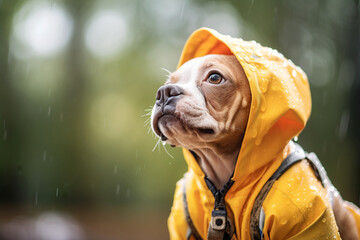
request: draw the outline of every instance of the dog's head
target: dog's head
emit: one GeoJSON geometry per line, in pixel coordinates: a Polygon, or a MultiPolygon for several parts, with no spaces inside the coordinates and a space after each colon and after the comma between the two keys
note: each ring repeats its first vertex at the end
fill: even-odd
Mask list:
{"type": "Polygon", "coordinates": [[[151,121],[153,131],[166,142],[175,146],[181,146],[189,149],[202,148],[216,144],[227,146],[241,143],[247,123],[250,108],[251,98],[249,83],[242,67],[234,55],[207,55],[205,56],[191,59],[170,75],[168,79],[163,86],[158,89],[156,96],[156,101],[152,111],[151,121]]]}

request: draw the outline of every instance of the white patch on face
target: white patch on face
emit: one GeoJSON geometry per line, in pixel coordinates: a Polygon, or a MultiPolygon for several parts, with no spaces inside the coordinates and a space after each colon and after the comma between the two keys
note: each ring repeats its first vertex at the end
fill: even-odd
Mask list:
{"type": "Polygon", "coordinates": [[[178,82],[174,84],[180,87],[184,90],[184,96],[177,104],[177,112],[179,112],[187,124],[193,128],[210,128],[216,130],[218,125],[216,120],[210,115],[206,106],[206,102],[204,97],[200,90],[199,82],[200,74],[199,70],[201,65],[206,58],[197,58],[199,59],[194,59],[184,64],[178,71],[178,76],[182,76],[181,77],[178,82]]]}

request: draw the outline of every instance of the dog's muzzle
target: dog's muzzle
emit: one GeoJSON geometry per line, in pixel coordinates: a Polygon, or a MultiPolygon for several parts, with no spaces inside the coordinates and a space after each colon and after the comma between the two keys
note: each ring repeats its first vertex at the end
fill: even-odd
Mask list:
{"type": "Polygon", "coordinates": [[[184,93],[183,89],[176,85],[170,84],[162,86],[158,90],[156,96],[155,109],[154,107],[153,127],[156,134],[161,137],[163,141],[167,140],[166,136],[161,132],[158,125],[159,119],[165,115],[174,115],[176,108],[176,104],[177,102],[183,94],[184,93]]]}

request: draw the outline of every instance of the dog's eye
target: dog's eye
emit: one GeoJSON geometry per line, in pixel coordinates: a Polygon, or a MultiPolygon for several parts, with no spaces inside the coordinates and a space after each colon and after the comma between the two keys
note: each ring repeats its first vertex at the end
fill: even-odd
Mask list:
{"type": "Polygon", "coordinates": [[[223,78],[220,74],[214,73],[212,74],[208,77],[207,82],[211,83],[212,84],[218,84],[222,82],[223,82],[224,79],[223,78]]]}

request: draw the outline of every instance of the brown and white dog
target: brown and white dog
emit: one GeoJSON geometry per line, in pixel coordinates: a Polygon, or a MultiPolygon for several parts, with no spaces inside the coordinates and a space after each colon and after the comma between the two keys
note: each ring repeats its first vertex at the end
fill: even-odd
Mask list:
{"type": "MultiPolygon", "coordinates": [[[[207,55],[202,57],[192,59],[184,64],[177,70],[171,74],[163,86],[157,91],[156,100],[151,116],[152,130],[164,141],[173,146],[178,146],[190,149],[196,154],[198,162],[202,170],[219,190],[226,183],[233,173],[245,131],[250,111],[251,95],[248,81],[244,71],[236,57],[232,55],[207,55]]],[[[344,201],[337,195],[334,205],[334,212],[342,239],[358,239],[354,220],[344,205],[344,201]]]]}

